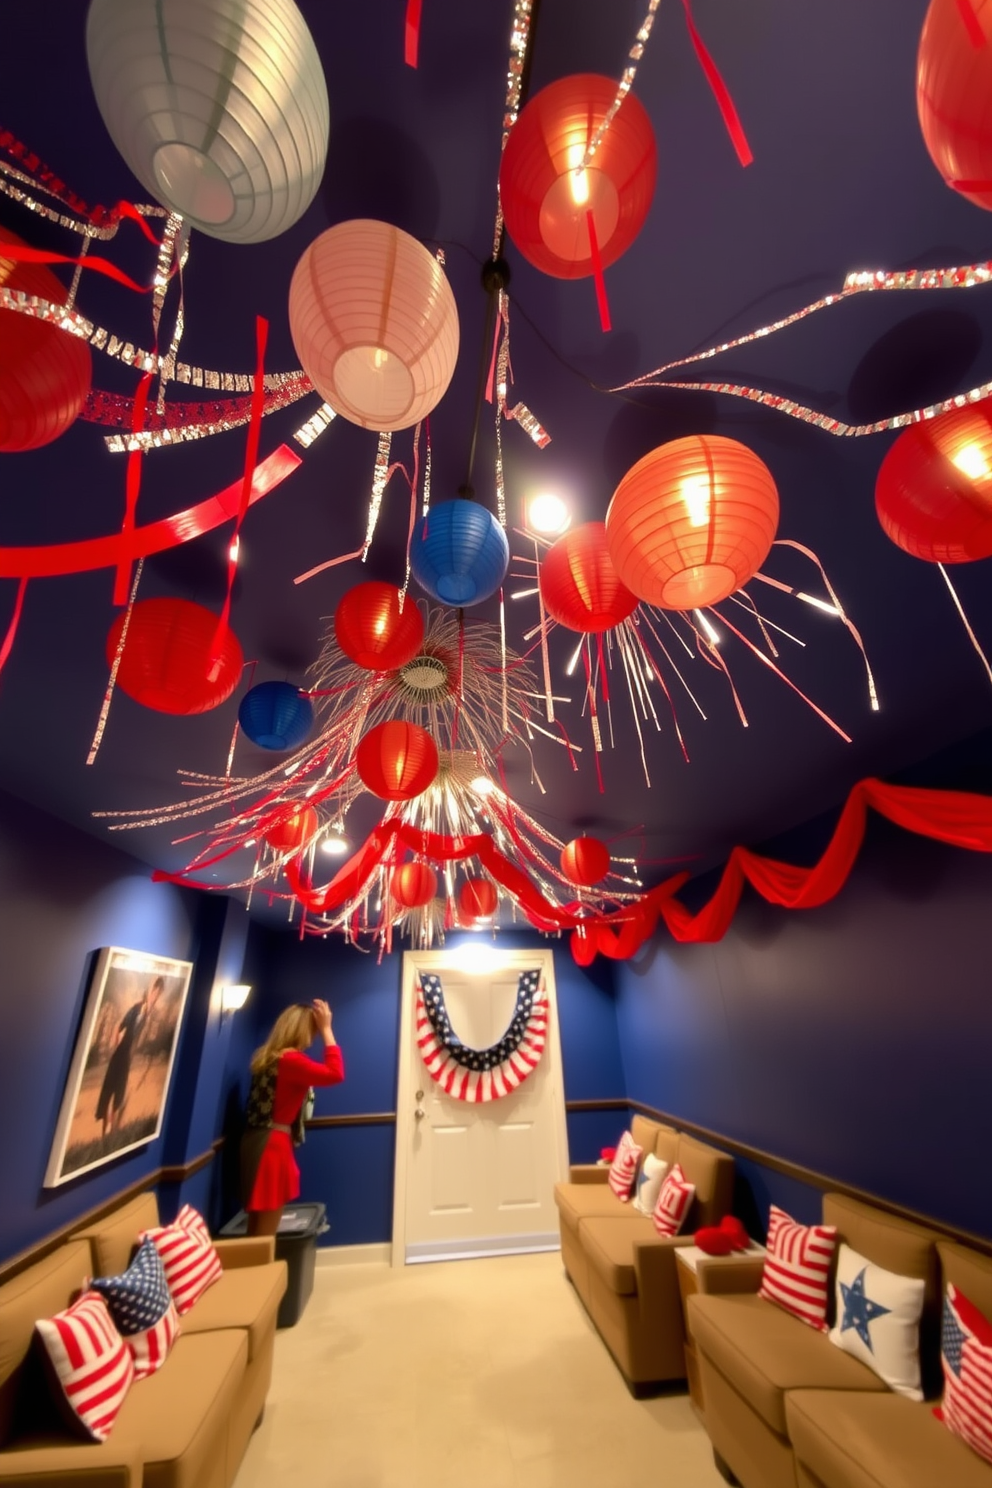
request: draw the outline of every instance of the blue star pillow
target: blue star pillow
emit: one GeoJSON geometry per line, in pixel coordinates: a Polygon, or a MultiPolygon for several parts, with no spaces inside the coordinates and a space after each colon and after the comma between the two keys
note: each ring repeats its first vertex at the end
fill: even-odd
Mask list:
{"type": "Polygon", "coordinates": [[[915,1401],[922,1401],[920,1362],[920,1321],[923,1305],[925,1284],[923,1280],[898,1275],[870,1262],[843,1242],[839,1248],[836,1277],[836,1321],[829,1335],[830,1341],[867,1365],[893,1390],[915,1401]]]}
{"type": "Polygon", "coordinates": [[[159,1254],[151,1240],[143,1240],[126,1272],[118,1276],[93,1279],[90,1287],[102,1296],[110,1311],[111,1316],[133,1359],[135,1380],[144,1378],[158,1370],[164,1362],[180,1330],[179,1320],[159,1254]]]}

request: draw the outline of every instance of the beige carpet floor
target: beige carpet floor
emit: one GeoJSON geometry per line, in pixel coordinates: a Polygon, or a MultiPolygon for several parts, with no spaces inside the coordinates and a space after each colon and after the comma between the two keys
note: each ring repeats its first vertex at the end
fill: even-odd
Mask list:
{"type": "Polygon", "coordinates": [[[385,1264],[318,1266],[313,1295],[298,1325],[277,1333],[273,1382],[263,1423],[252,1438],[235,1488],[515,1488],[623,1488],[646,1482],[661,1488],[723,1488],[703,1429],[683,1392],[641,1402],[633,1400],[563,1273],[558,1253],[389,1268],[385,1264]]]}

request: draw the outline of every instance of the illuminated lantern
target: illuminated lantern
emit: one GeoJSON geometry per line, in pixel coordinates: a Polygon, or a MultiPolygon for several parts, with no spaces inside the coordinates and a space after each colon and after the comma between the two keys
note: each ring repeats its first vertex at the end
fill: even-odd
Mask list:
{"type": "Polygon", "coordinates": [[[206,234],[229,242],[252,243],[271,239],[292,226],[310,205],[323,176],[329,133],[329,105],[322,66],[308,27],[293,0],[91,0],[86,27],[87,61],[97,105],[114,144],[139,181],[160,202],[206,234]]]}
{"type": "MultiPolygon", "coordinates": [[[[199,605],[175,597],[140,600],[133,605],[115,685],[137,702],[153,710],[176,715],[193,715],[214,709],[230,697],[241,679],[244,655],[234,633],[225,625],[215,648],[218,625],[218,615],[199,605]]],[[[109,665],[113,665],[127,612],[123,608],[111,628],[105,649],[109,665]]]]}
{"type": "Polygon", "coordinates": [[[397,904],[406,909],[422,907],[431,902],[436,895],[438,883],[436,872],[428,865],[421,862],[405,863],[393,871],[390,881],[390,893],[397,904]]]}
{"type": "Polygon", "coordinates": [[[356,764],[359,777],[371,793],[385,800],[404,801],[418,796],[431,785],[437,775],[439,764],[438,750],[432,737],[421,726],[399,719],[391,719],[377,725],[362,737],[356,751],[356,764]]]}
{"type": "Polygon", "coordinates": [[[572,840],[562,849],[560,860],[563,875],[571,883],[577,886],[591,886],[604,879],[610,870],[610,854],[608,848],[597,838],[584,836],[572,840]]]}
{"type": "Polygon", "coordinates": [[[341,649],[355,664],[372,671],[391,671],[400,668],[415,657],[422,646],[424,633],[423,620],[416,604],[409,597],[400,611],[400,589],[386,582],[370,581],[358,585],[346,592],[337,607],[334,617],[335,637],[341,649]]]}
{"type": "Polygon", "coordinates": [[[506,535],[497,520],[487,508],[471,500],[456,498],[431,507],[415,528],[410,547],[411,572],[418,583],[433,599],[450,606],[467,607],[488,599],[501,585],[509,563],[509,549],[506,535]]]}
{"type": "Polygon", "coordinates": [[[638,599],[618,578],[607,544],[605,524],[591,521],[567,532],[550,547],[540,564],[539,578],[544,605],[551,617],[568,629],[582,633],[603,632],[613,629],[637,607],[638,599]]]}
{"type": "Polygon", "coordinates": [[[616,80],[595,74],[567,76],[543,89],[527,103],[509,134],[500,169],[500,195],[507,231],[522,255],[546,274],[565,279],[586,277],[594,273],[588,218],[591,212],[602,266],[617,260],[633,242],[645,221],[653,195],[657,165],[654,135],[648,115],[632,91],[627,94],[585,171],[580,168],[587,148],[616,98],[616,80]]]}
{"type": "MultiPolygon", "coordinates": [[[[56,439],[70,427],[82,409],[91,385],[91,353],[87,342],[42,320],[11,310],[0,310],[0,452],[14,452],[35,449],[56,439]]],[[[67,290],[46,267],[35,264],[18,264],[3,255],[3,243],[24,244],[22,239],[0,226],[0,286],[62,306],[67,300],[67,290]]]]}
{"type": "Polygon", "coordinates": [[[933,161],[946,183],[979,207],[992,208],[992,11],[979,0],[931,0],[921,35],[917,61],[916,93],[918,114],[925,143],[933,161]]]}
{"type": "Polygon", "coordinates": [[[317,813],[313,807],[304,806],[285,817],[264,832],[265,840],[277,852],[284,853],[301,851],[308,844],[318,831],[319,821],[317,813]]]}
{"type": "Polygon", "coordinates": [[[915,557],[937,563],[959,563],[992,557],[992,411],[985,402],[955,409],[905,429],[892,444],[880,468],[876,484],[876,511],[884,532],[896,545],[915,557]]]}
{"type": "Polygon", "coordinates": [[[284,751],[295,748],[304,742],[313,728],[314,716],[312,704],[308,696],[290,683],[282,681],[270,681],[256,685],[246,693],[239,707],[238,718],[241,729],[251,742],[262,748],[274,751],[284,751]]]}
{"type": "Polygon", "coordinates": [[[497,907],[498,899],[496,888],[489,879],[473,878],[464,881],[460,887],[458,897],[459,912],[462,918],[469,921],[488,919],[494,915],[497,907]]]}
{"type": "Polygon", "coordinates": [[[606,516],[607,542],[618,576],[640,599],[664,609],[687,610],[717,603],[748,582],[761,566],[775,537],[779,515],[778,493],[769,469],[747,446],[726,437],[707,435],[682,438],[656,448],[634,465],[617,487],[606,516]]]}
{"type": "Polygon", "coordinates": [[[395,226],[373,219],[355,219],[330,228],[313,241],[300,258],[289,288],[289,320],[293,342],[303,367],[322,396],[337,413],[361,427],[391,432],[414,425],[430,413],[444,395],[455,369],[459,343],[459,320],[453,293],[439,262],[420,242],[395,226]]]}

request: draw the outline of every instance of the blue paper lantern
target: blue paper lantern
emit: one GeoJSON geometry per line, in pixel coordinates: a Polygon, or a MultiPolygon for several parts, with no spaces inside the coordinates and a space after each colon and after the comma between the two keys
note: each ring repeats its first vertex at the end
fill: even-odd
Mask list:
{"type": "Polygon", "coordinates": [[[433,598],[446,605],[462,607],[477,604],[490,597],[500,587],[509,563],[509,547],[504,531],[488,509],[470,500],[458,498],[433,506],[415,530],[410,549],[411,570],[419,585],[433,598]]]}
{"type": "Polygon", "coordinates": [[[288,682],[270,681],[253,686],[245,695],[239,707],[238,718],[241,729],[251,742],[264,749],[281,752],[292,749],[303,743],[311,731],[314,720],[313,708],[308,696],[288,682]]]}

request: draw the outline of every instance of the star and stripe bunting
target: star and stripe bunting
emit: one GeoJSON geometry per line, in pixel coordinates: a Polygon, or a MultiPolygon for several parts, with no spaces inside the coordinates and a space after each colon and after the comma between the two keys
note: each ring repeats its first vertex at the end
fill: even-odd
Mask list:
{"type": "Polygon", "coordinates": [[[945,1384],[943,1400],[937,1413],[950,1430],[986,1460],[992,1461],[992,1326],[984,1316],[953,1284],[948,1284],[944,1303],[941,1334],[941,1355],[945,1384]]]}
{"type": "Polygon", "coordinates": [[[759,1295],[785,1308],[810,1326],[820,1331],[827,1331],[828,1275],[836,1243],[836,1227],[823,1225],[803,1226],[794,1222],[788,1214],[772,1204],[769,1219],[766,1256],[759,1295]]]}
{"type": "Polygon", "coordinates": [[[75,1304],[51,1318],[37,1321],[35,1327],[51,1361],[69,1406],[91,1437],[100,1442],[107,1441],[134,1377],[134,1364],[130,1353],[114,1324],[104,1299],[97,1292],[87,1291],[75,1304]]]}
{"type": "Polygon", "coordinates": [[[421,973],[416,984],[416,1042],[431,1078],[451,1097],[474,1104],[500,1099],[519,1087],[540,1062],[547,1038],[548,1006],[539,970],[525,970],[519,975],[517,998],[511,1020],[500,1041],[484,1050],[472,1049],[456,1037],[447,1011],[440,977],[432,973],[421,973]]]}
{"type": "Polygon", "coordinates": [[[106,1300],[113,1320],[132,1356],[135,1367],[135,1379],[140,1380],[156,1372],[165,1361],[180,1330],[179,1321],[162,1262],[152,1241],[147,1238],[141,1245],[127,1270],[118,1276],[95,1278],[90,1286],[106,1300]]]}

